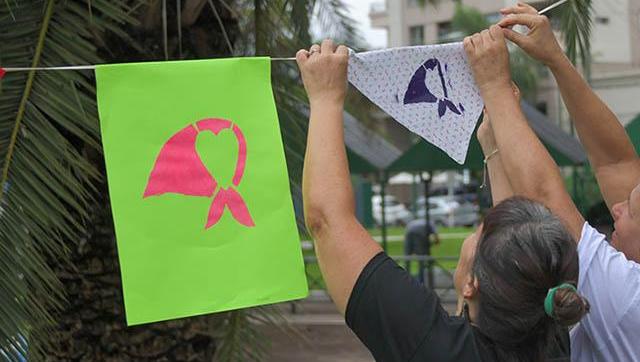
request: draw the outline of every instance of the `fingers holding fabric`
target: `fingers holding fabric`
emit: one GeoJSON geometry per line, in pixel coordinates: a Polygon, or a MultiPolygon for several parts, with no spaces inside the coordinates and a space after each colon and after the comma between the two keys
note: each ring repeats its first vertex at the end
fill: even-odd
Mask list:
{"type": "Polygon", "coordinates": [[[535,8],[528,4],[522,2],[518,2],[515,6],[507,7],[504,8],[500,10],[500,13],[504,15],[511,14],[538,14],[538,12],[535,8]]]}
{"type": "Polygon", "coordinates": [[[308,95],[310,103],[314,104],[326,102],[338,103],[343,102],[346,94],[346,78],[349,49],[343,45],[336,47],[335,43],[330,39],[325,39],[321,45],[315,44],[310,47],[309,51],[301,50],[296,56],[301,72],[304,85],[308,95]]]}
{"type": "Polygon", "coordinates": [[[509,66],[509,57],[504,37],[499,28],[493,27],[489,29],[465,39],[463,43],[477,85],[482,93],[487,92],[500,87],[510,87],[511,80],[509,66]]]}
{"type": "Polygon", "coordinates": [[[542,18],[547,18],[542,15],[532,14],[509,14],[502,19],[498,24],[502,27],[511,27],[515,25],[523,25],[532,28],[534,27],[542,21],[542,18]]]}
{"type": "Polygon", "coordinates": [[[464,38],[463,43],[464,48],[467,53],[468,53],[475,50],[475,47],[470,36],[468,36],[464,38]]]}
{"type": "Polygon", "coordinates": [[[475,33],[477,34],[472,35],[471,39],[473,44],[476,51],[481,51],[484,49],[483,45],[483,41],[482,37],[480,33],[475,33]]]}
{"type": "Polygon", "coordinates": [[[324,39],[321,46],[321,53],[329,54],[334,53],[335,49],[335,47],[334,43],[332,39],[324,39]]]}
{"type": "Polygon", "coordinates": [[[503,35],[522,49],[530,56],[544,63],[549,66],[562,57],[563,52],[554,34],[549,20],[546,16],[529,13],[522,13],[518,14],[509,14],[497,24],[502,28],[503,35]],[[530,30],[525,34],[521,34],[509,28],[515,25],[524,25],[530,30]]]}
{"type": "Polygon", "coordinates": [[[339,45],[336,50],[336,54],[344,55],[348,56],[349,54],[349,48],[348,48],[344,45],[339,45]]]}
{"type": "Polygon", "coordinates": [[[321,46],[317,44],[313,44],[310,48],[309,51],[310,55],[319,54],[320,54],[321,50],[321,46]]]}
{"type": "Polygon", "coordinates": [[[303,65],[308,59],[310,55],[309,51],[305,49],[300,49],[296,54],[296,61],[298,65],[299,66],[303,65]]]}

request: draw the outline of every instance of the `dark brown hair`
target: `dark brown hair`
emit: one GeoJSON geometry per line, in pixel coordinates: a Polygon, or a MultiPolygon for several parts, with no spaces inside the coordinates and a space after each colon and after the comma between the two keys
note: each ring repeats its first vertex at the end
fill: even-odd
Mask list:
{"type": "Polygon", "coordinates": [[[577,285],[579,266],[575,241],[558,218],[541,204],[521,197],[506,199],[487,213],[477,248],[473,271],[479,285],[479,307],[477,325],[482,334],[494,343],[498,359],[502,361],[540,361],[544,359],[547,346],[560,327],[566,327],[579,321],[589,310],[588,301],[571,289],[559,289],[555,295],[553,313],[551,317],[544,312],[544,301],[549,289],[564,283],[577,285]]]}

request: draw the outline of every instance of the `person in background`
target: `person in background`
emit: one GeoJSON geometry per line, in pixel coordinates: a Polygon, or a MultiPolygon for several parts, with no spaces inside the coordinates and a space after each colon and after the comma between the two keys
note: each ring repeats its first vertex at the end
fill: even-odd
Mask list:
{"type": "MultiPolygon", "coordinates": [[[[441,242],[436,227],[431,221],[427,228],[427,221],[421,218],[412,221],[407,224],[406,228],[404,244],[404,252],[405,256],[410,256],[414,255],[421,256],[425,256],[430,254],[431,246],[431,240],[433,237],[434,245],[437,245],[441,242]]],[[[420,283],[424,283],[425,260],[418,260],[418,280],[420,283]]],[[[411,274],[411,264],[410,260],[405,260],[405,269],[411,274]]]]}
{"type": "Polygon", "coordinates": [[[464,46],[477,84],[490,117],[490,126],[504,172],[515,194],[525,196],[545,205],[561,220],[578,243],[580,263],[578,291],[590,301],[591,311],[571,332],[572,361],[640,361],[640,282],[640,265],[634,260],[638,260],[640,240],[640,190],[638,183],[640,175],[640,162],[622,127],[611,112],[593,92],[561,51],[546,17],[538,15],[534,8],[520,4],[502,11],[507,16],[497,25],[465,39],[464,46]],[[605,237],[585,222],[566,191],[558,167],[529,126],[517,100],[511,92],[509,58],[505,37],[515,42],[531,55],[547,64],[554,74],[596,174],[604,196],[611,208],[616,226],[612,244],[607,243],[605,237]],[[515,24],[526,25],[530,30],[524,36],[508,28],[515,24]]]}
{"type": "Polygon", "coordinates": [[[332,41],[326,39],[321,45],[314,45],[308,50],[300,50],[296,56],[310,104],[310,119],[303,174],[303,194],[305,222],[313,238],[320,268],[329,293],[339,312],[345,315],[347,324],[368,348],[377,361],[539,361],[568,357],[568,352],[558,340],[566,333],[566,326],[576,323],[588,312],[589,304],[575,289],[579,268],[575,242],[569,230],[543,205],[525,198],[509,197],[512,192],[496,155],[487,154],[492,185],[494,190],[494,208],[486,215],[483,226],[464,241],[454,279],[458,302],[458,316],[450,316],[443,308],[435,292],[425,287],[385,254],[357,219],[344,142],[343,111],[347,82],[348,49],[343,46],[335,47],[332,41]]]}

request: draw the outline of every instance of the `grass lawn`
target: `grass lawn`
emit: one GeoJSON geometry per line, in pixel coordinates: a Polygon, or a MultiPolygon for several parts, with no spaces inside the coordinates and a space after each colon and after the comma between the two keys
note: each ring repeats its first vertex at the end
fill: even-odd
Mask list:
{"type": "MultiPolygon", "coordinates": [[[[464,239],[463,235],[471,233],[474,229],[470,228],[458,227],[456,228],[440,228],[441,242],[439,245],[432,245],[431,252],[434,257],[451,256],[459,257],[460,248],[464,239]],[[452,238],[447,236],[455,233],[452,238]]],[[[325,289],[324,283],[317,263],[306,263],[306,271],[310,289],[325,289]]],[[[389,256],[402,256],[404,253],[403,241],[389,241],[387,252],[389,256]]],[[[448,270],[453,270],[458,261],[448,260],[446,261],[437,261],[437,264],[448,270]]],[[[389,228],[388,235],[404,235],[404,229],[397,227],[389,228]]],[[[311,249],[303,250],[303,255],[308,256],[314,256],[315,252],[311,249]]],[[[418,262],[413,262],[411,268],[413,274],[417,274],[418,266],[418,262]]],[[[380,235],[380,229],[370,230],[371,236],[376,236],[380,235]]],[[[400,264],[404,267],[404,262],[400,264]]]]}
{"type": "MultiPolygon", "coordinates": [[[[470,233],[473,228],[463,227],[438,227],[437,230],[441,233],[470,233]]],[[[404,227],[396,226],[387,227],[387,235],[404,235],[405,230],[404,227]]],[[[369,233],[373,236],[380,236],[382,232],[379,227],[373,229],[369,229],[369,233]]]]}

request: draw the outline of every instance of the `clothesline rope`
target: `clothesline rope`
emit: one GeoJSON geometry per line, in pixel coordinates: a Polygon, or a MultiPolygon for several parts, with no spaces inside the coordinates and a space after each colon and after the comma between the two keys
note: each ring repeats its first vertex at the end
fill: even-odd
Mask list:
{"type": "MultiPolygon", "coordinates": [[[[31,71],[45,71],[74,70],[94,70],[96,67],[96,65],[77,65],[73,66],[64,66],[42,67],[8,67],[0,68],[6,72],[31,71]]],[[[538,12],[541,15],[565,3],[570,0],[559,0],[553,4],[538,12]]],[[[270,59],[273,61],[294,61],[297,59],[294,57],[278,57],[270,59]]]]}
{"type": "MultiPolygon", "coordinates": [[[[45,71],[50,70],[54,71],[65,70],[94,70],[97,65],[77,65],[75,66],[64,66],[42,67],[7,67],[1,68],[6,72],[29,71],[33,70],[38,71],[45,71]]],[[[292,57],[290,58],[271,58],[272,61],[293,61],[297,58],[292,57]]]]}

